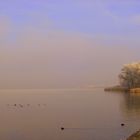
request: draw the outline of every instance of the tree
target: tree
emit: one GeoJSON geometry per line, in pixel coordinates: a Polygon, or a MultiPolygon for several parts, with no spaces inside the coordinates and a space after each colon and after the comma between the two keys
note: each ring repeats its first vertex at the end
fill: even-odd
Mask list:
{"type": "Polygon", "coordinates": [[[124,66],[121,71],[121,74],[119,76],[121,86],[126,87],[130,89],[132,88],[136,88],[140,87],[140,62],[136,63],[133,63],[125,65],[124,66]]]}

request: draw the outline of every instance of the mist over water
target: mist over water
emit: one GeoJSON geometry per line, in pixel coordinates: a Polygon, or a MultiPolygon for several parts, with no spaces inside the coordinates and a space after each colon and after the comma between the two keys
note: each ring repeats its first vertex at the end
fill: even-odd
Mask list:
{"type": "Polygon", "coordinates": [[[118,75],[123,65],[124,64],[140,60],[139,59],[139,55],[140,47],[131,47],[127,45],[122,46],[122,44],[116,43],[110,44],[101,39],[94,38],[84,35],[68,33],[56,32],[52,31],[44,35],[38,32],[24,31],[14,40],[1,43],[0,51],[1,55],[0,62],[1,66],[0,77],[1,77],[0,84],[0,88],[65,88],[86,87],[90,85],[99,86],[105,86],[115,84],[117,84],[118,80],[118,75]]]}
{"type": "Polygon", "coordinates": [[[115,37],[100,35],[91,35],[78,32],[70,32],[53,28],[52,25],[49,25],[49,21],[42,17],[36,15],[32,15],[30,20],[22,25],[22,24],[17,26],[8,18],[4,16],[0,19],[0,34],[1,38],[0,43],[0,63],[1,67],[0,74],[1,79],[0,82],[0,88],[72,88],[87,87],[91,85],[96,86],[105,86],[118,84],[118,75],[120,71],[124,64],[129,63],[140,60],[139,51],[140,53],[140,48],[135,40],[128,37],[115,37]]]}

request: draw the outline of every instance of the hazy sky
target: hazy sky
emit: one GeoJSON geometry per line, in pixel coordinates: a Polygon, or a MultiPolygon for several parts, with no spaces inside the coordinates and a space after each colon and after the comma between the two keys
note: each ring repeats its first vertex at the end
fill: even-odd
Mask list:
{"type": "Polygon", "coordinates": [[[117,77],[124,63],[129,63],[140,60],[140,43],[139,39],[140,33],[140,1],[136,0],[21,0],[23,1],[15,0],[0,0],[0,64],[1,68],[0,73],[0,88],[52,88],[75,87],[81,87],[91,85],[112,85],[117,83],[117,77]]]}

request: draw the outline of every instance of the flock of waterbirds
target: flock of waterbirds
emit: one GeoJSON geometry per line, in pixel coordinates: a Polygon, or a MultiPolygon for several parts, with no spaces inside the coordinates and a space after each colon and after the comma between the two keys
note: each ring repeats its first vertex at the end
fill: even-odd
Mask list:
{"type": "Polygon", "coordinates": [[[34,104],[36,105],[30,104],[20,104],[16,103],[14,104],[7,104],[8,107],[16,107],[20,108],[29,107],[34,107],[32,106],[36,107],[35,106],[41,107],[45,107],[46,106],[45,102],[44,104],[34,104]]]}

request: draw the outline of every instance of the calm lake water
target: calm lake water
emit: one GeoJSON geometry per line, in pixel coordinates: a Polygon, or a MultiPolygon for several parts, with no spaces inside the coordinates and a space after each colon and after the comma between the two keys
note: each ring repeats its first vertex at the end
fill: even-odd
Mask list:
{"type": "Polygon", "coordinates": [[[78,89],[74,89],[68,90],[62,89],[60,90],[1,90],[0,93],[0,139],[3,140],[119,140],[123,139],[128,136],[132,133],[140,128],[140,96],[136,95],[132,95],[120,93],[114,93],[104,92],[103,89],[82,90],[78,89]],[[121,127],[121,123],[125,123],[125,126],[121,127]],[[65,128],[62,132],[61,127],[65,128]]]}

